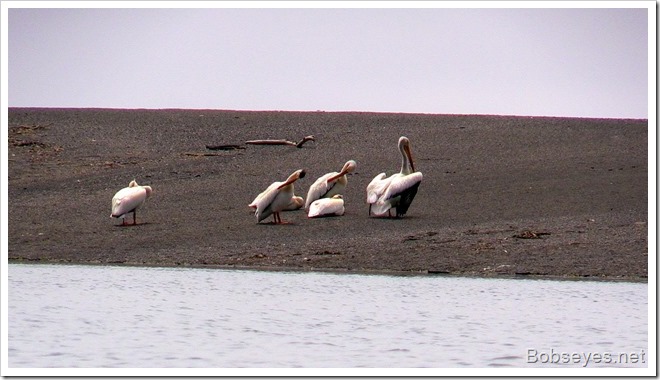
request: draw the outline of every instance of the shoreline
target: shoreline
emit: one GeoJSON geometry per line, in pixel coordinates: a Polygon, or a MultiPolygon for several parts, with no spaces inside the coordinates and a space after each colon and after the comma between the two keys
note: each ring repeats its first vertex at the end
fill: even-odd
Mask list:
{"type": "Polygon", "coordinates": [[[102,266],[108,266],[142,268],[175,269],[203,269],[227,271],[253,271],[295,273],[324,273],[342,275],[412,277],[450,277],[481,279],[497,279],[547,281],[570,281],[603,282],[648,283],[648,277],[607,277],[546,275],[508,274],[453,273],[437,272],[424,272],[377,270],[360,270],[316,268],[282,267],[267,267],[216,265],[193,264],[189,265],[163,264],[123,263],[112,263],[70,262],[35,260],[10,259],[8,264],[39,265],[102,266]]]}
{"type": "Polygon", "coordinates": [[[648,124],[646,120],[480,115],[453,115],[307,111],[156,110],[31,108],[10,108],[8,138],[9,262],[35,262],[300,271],[329,271],[343,273],[389,273],[464,276],[648,281],[648,124]],[[294,169],[305,168],[309,177],[296,182],[296,195],[305,196],[308,186],[323,173],[338,171],[348,158],[358,161],[345,192],[346,215],[309,221],[302,210],[282,213],[289,226],[257,224],[247,204],[271,182],[284,180],[294,169]],[[410,138],[416,167],[425,177],[407,215],[403,219],[367,218],[364,188],[378,172],[397,173],[401,162],[395,143],[402,134],[410,138]],[[154,194],[138,212],[138,226],[121,228],[108,218],[111,196],[131,180],[154,187],[154,194]],[[252,139],[286,139],[295,141],[309,134],[317,138],[303,147],[244,145],[244,149],[209,153],[206,144],[241,144],[252,139]]]}

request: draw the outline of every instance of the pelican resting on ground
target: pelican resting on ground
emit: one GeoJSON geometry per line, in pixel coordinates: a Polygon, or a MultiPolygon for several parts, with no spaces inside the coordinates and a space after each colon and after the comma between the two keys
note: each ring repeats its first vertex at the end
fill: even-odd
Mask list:
{"type": "Polygon", "coordinates": [[[114,196],[112,200],[112,208],[111,217],[118,218],[122,218],[122,225],[126,225],[125,216],[132,212],[133,214],[133,225],[136,225],[136,210],[146,202],[147,198],[149,198],[152,192],[152,188],[149,186],[139,186],[136,181],[132,180],[129,184],[129,186],[118,191],[114,196]]]}
{"type": "Polygon", "coordinates": [[[305,170],[296,170],[284,182],[274,182],[264,191],[258,195],[248,206],[256,209],[255,214],[258,223],[269,216],[273,215],[275,224],[279,224],[283,223],[279,214],[292,204],[294,195],[294,182],[306,175],[305,170]]]}
{"type": "Polygon", "coordinates": [[[311,218],[325,216],[329,216],[334,215],[339,216],[343,215],[345,210],[343,198],[341,194],[337,194],[330,198],[326,198],[318,199],[311,204],[309,208],[308,217],[311,218]]]}
{"type": "Polygon", "coordinates": [[[354,160],[350,160],[345,163],[340,172],[334,172],[328,173],[319,178],[310,186],[305,203],[305,208],[309,209],[310,205],[315,201],[322,198],[330,198],[335,195],[343,192],[347,184],[347,179],[346,174],[351,173],[354,171],[357,165],[354,160]]]}
{"type": "Polygon", "coordinates": [[[283,210],[286,211],[290,211],[297,210],[303,207],[304,205],[304,199],[301,197],[294,194],[292,197],[291,201],[288,206],[283,210]]]}
{"type": "Polygon", "coordinates": [[[369,203],[369,215],[373,214],[378,216],[382,216],[386,213],[391,216],[390,210],[396,207],[396,217],[403,217],[406,213],[416,194],[423,177],[422,172],[416,172],[415,169],[410,146],[410,142],[407,137],[403,136],[399,138],[398,147],[402,157],[401,171],[389,177],[384,173],[378,174],[370,183],[367,187],[367,203],[369,203]]]}

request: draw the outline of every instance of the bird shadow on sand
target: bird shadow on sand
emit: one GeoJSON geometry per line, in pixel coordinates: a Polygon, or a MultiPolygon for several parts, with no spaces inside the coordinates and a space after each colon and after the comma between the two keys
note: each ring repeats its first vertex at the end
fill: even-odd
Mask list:
{"type": "Polygon", "coordinates": [[[311,217],[305,217],[309,220],[320,219],[330,219],[342,217],[344,215],[321,215],[317,216],[311,217]]]}
{"type": "Polygon", "coordinates": [[[298,224],[299,223],[285,221],[280,223],[276,223],[272,221],[268,222],[262,223],[261,222],[256,224],[262,226],[294,226],[298,224]]]}
{"type": "Polygon", "coordinates": [[[404,221],[410,219],[418,219],[417,217],[413,216],[409,216],[407,215],[402,217],[390,216],[385,215],[383,216],[378,216],[372,215],[368,218],[370,219],[379,220],[400,221],[404,221]]]}
{"type": "Polygon", "coordinates": [[[155,223],[147,222],[141,222],[143,223],[139,223],[133,224],[132,223],[126,224],[114,224],[113,227],[126,228],[134,227],[138,227],[148,225],[154,224],[155,223]]]}

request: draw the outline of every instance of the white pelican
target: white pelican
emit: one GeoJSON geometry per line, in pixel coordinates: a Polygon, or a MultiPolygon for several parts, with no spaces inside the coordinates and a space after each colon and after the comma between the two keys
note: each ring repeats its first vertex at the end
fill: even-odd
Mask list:
{"type": "Polygon", "coordinates": [[[286,211],[290,211],[297,210],[303,207],[304,205],[304,199],[301,197],[294,194],[292,197],[291,201],[288,206],[283,210],[286,211]]]}
{"type": "MultiPolygon", "coordinates": [[[[290,203],[285,208],[283,211],[294,211],[299,209],[304,206],[304,199],[301,197],[294,194],[291,199],[290,203]]],[[[252,203],[248,205],[250,207],[256,210],[257,208],[257,202],[259,198],[266,194],[275,183],[274,183],[266,190],[258,195],[252,203]]]]}
{"type": "Polygon", "coordinates": [[[410,142],[407,137],[403,136],[399,138],[398,145],[402,158],[401,172],[386,178],[385,173],[381,173],[375,177],[367,187],[367,201],[370,206],[369,212],[379,216],[389,213],[391,208],[396,208],[396,217],[401,217],[405,215],[416,194],[423,177],[422,173],[415,171],[414,164],[410,147],[410,142]]]}
{"type": "Polygon", "coordinates": [[[323,216],[335,215],[340,216],[344,214],[344,203],[342,195],[337,194],[330,198],[324,198],[315,200],[309,207],[308,217],[311,218],[323,216]]]}
{"type": "Polygon", "coordinates": [[[112,200],[112,208],[111,217],[118,218],[122,218],[122,225],[126,225],[125,216],[132,212],[133,214],[133,225],[136,225],[136,210],[146,202],[147,198],[149,198],[152,192],[152,188],[149,186],[141,186],[134,180],[129,183],[129,186],[118,191],[114,196],[112,200]]]}
{"type": "Polygon", "coordinates": [[[350,160],[345,163],[340,172],[334,172],[328,173],[319,178],[310,186],[305,203],[306,210],[310,207],[311,203],[318,199],[325,198],[330,198],[337,194],[341,194],[347,185],[347,181],[346,174],[353,172],[357,165],[354,160],[350,160]]]}
{"type": "Polygon", "coordinates": [[[282,223],[279,213],[284,210],[292,203],[293,199],[294,187],[293,183],[300,178],[305,176],[305,170],[297,170],[290,175],[285,181],[272,183],[268,188],[257,196],[248,206],[256,209],[255,213],[258,223],[272,214],[274,218],[274,223],[278,224],[282,223]]]}

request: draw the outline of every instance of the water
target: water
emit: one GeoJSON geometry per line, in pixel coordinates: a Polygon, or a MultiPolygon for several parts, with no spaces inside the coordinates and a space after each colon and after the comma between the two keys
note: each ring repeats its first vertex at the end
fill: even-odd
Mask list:
{"type": "Polygon", "coordinates": [[[203,269],[9,264],[8,273],[8,367],[127,368],[155,367],[254,368],[329,368],[560,367],[648,367],[648,312],[646,283],[628,283],[464,278],[433,276],[397,276],[246,271],[203,269]],[[595,353],[602,357],[597,363],[595,353]]]}

